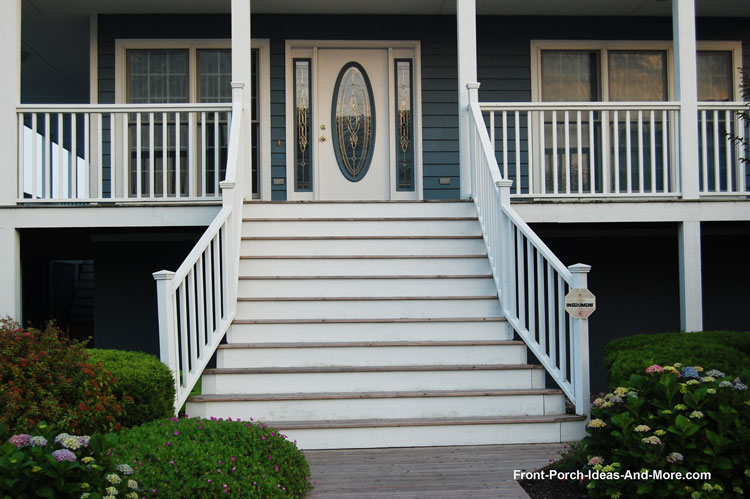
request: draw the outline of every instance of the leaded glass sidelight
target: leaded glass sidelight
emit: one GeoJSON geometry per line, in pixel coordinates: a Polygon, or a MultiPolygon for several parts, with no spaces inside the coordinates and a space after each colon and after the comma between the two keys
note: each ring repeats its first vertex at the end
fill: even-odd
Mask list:
{"type": "Polygon", "coordinates": [[[356,62],[349,62],[341,69],[334,88],[332,112],[332,122],[335,127],[333,135],[333,143],[335,155],[342,174],[350,181],[356,182],[362,179],[366,174],[372,158],[375,135],[375,116],[372,89],[364,68],[356,62]]]}
{"type": "Polygon", "coordinates": [[[397,190],[406,191],[414,191],[414,185],[413,112],[412,69],[412,59],[397,59],[395,62],[396,108],[395,112],[397,169],[397,190]]]}
{"type": "Polygon", "coordinates": [[[311,152],[309,143],[311,111],[311,87],[310,83],[311,71],[311,59],[294,59],[294,112],[295,182],[295,191],[312,191],[312,183],[311,152]]]}

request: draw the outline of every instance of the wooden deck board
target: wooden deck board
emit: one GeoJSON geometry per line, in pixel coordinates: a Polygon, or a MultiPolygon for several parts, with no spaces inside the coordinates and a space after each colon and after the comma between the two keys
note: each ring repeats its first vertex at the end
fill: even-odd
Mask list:
{"type": "Polygon", "coordinates": [[[426,498],[528,498],[523,490],[513,478],[513,471],[517,469],[530,471],[546,465],[549,460],[558,456],[563,444],[522,444],[511,445],[382,449],[365,449],[305,451],[311,469],[312,479],[317,480],[317,486],[307,497],[314,498],[426,498]]]}

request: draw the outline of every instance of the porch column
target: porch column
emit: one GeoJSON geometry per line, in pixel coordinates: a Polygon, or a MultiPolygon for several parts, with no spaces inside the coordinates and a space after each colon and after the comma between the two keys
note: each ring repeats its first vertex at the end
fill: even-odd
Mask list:
{"type": "Polygon", "coordinates": [[[695,10],[695,0],[672,0],[673,16],[674,57],[675,75],[675,99],[680,103],[679,132],[679,153],[681,168],[680,180],[683,199],[697,199],[699,195],[698,131],[697,60],[696,49],[695,10]]]}
{"type": "Polygon", "coordinates": [[[231,0],[231,33],[232,55],[232,83],[244,83],[244,90],[242,94],[243,108],[242,126],[244,131],[241,143],[239,167],[243,168],[243,195],[248,199],[252,197],[251,154],[252,149],[251,118],[251,99],[252,91],[251,86],[252,82],[251,71],[251,0],[231,0]]]}
{"type": "Polygon", "coordinates": [[[699,221],[685,221],[679,224],[678,235],[679,263],[680,293],[681,321],[681,330],[687,332],[701,331],[703,327],[702,306],[703,308],[702,293],[701,242],[701,229],[699,221]]]}
{"type": "Polygon", "coordinates": [[[8,316],[20,322],[22,320],[21,313],[21,280],[20,257],[20,237],[18,231],[12,227],[0,227],[0,276],[2,276],[2,286],[0,286],[0,317],[8,316]]]}
{"type": "Polygon", "coordinates": [[[19,181],[17,159],[18,142],[16,108],[20,101],[21,29],[21,0],[3,0],[0,4],[0,65],[4,70],[0,75],[0,174],[2,178],[0,182],[0,205],[14,205],[18,196],[19,181]]]}
{"type": "Polygon", "coordinates": [[[460,199],[468,199],[472,197],[471,186],[471,173],[470,162],[471,158],[469,149],[470,141],[470,115],[468,111],[469,101],[469,91],[466,84],[477,81],[476,19],[476,9],[475,0],[456,0],[457,16],[458,89],[459,103],[459,151],[460,173],[460,199]]]}

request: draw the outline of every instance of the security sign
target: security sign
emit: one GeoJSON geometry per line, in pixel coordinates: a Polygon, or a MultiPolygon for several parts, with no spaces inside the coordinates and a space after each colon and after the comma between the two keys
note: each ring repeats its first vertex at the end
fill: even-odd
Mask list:
{"type": "Polygon", "coordinates": [[[596,310],[596,301],[595,297],[588,289],[582,288],[573,288],[565,297],[565,309],[573,318],[586,319],[596,310]]]}

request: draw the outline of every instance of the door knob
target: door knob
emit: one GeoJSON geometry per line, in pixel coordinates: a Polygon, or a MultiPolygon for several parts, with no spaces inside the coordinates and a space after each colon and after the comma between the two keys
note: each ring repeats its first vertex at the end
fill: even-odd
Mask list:
{"type": "Polygon", "coordinates": [[[324,142],[328,139],[325,138],[327,137],[325,136],[324,135],[320,137],[320,141],[323,142],[324,142]]]}

